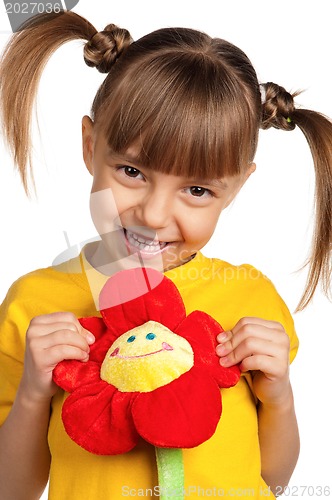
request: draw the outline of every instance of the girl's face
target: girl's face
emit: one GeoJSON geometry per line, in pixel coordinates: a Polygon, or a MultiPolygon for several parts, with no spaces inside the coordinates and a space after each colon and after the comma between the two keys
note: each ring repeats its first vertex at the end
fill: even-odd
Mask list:
{"type": "Polygon", "coordinates": [[[94,134],[93,123],[86,115],[83,119],[83,156],[88,169],[93,176],[93,182],[91,200],[91,215],[101,238],[103,250],[99,255],[104,263],[118,261],[130,255],[136,255],[141,265],[156,268],[161,271],[169,270],[186,262],[209,241],[214,231],[221,211],[230,204],[246,179],[255,168],[253,164],[249,167],[246,175],[242,177],[231,177],[220,179],[202,179],[185,177],[161,173],[137,163],[135,147],[131,147],[122,155],[111,152],[105,138],[100,134],[94,134]]]}

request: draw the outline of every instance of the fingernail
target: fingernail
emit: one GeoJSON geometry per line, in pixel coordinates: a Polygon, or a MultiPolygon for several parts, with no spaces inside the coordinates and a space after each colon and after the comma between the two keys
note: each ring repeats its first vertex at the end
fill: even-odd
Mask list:
{"type": "Polygon", "coordinates": [[[227,366],[228,362],[229,364],[229,359],[226,357],[221,357],[219,361],[222,366],[227,366]]]}
{"type": "Polygon", "coordinates": [[[228,349],[224,346],[221,345],[217,346],[217,352],[219,356],[223,356],[221,355],[226,354],[227,350],[228,349]]]}
{"type": "Polygon", "coordinates": [[[89,344],[91,344],[95,342],[95,338],[93,334],[89,333],[87,335],[87,340],[89,344]]]}
{"type": "Polygon", "coordinates": [[[224,333],[219,334],[217,338],[220,343],[221,341],[221,343],[226,341],[228,337],[227,333],[226,332],[222,332],[224,333]]]}

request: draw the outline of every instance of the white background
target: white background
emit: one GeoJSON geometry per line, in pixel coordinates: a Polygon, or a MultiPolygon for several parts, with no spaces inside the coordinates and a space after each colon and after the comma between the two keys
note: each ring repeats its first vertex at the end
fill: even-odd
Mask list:
{"type": "MultiPolygon", "coordinates": [[[[82,42],[71,42],[60,49],[49,62],[43,75],[38,96],[38,116],[39,128],[34,137],[37,197],[26,198],[10,158],[2,144],[0,151],[0,229],[1,233],[0,300],[4,297],[9,286],[17,277],[35,268],[50,265],[57,256],[66,249],[66,236],[72,247],[96,235],[87,211],[91,179],[84,166],[81,151],[81,117],[89,112],[93,97],[104,76],[83,64],[82,42]]],[[[273,81],[292,91],[299,89],[306,90],[297,99],[298,104],[332,116],[331,31],[332,5],[329,0],[310,2],[280,0],[276,3],[259,0],[150,1],[100,2],[81,0],[74,10],[85,17],[100,30],[112,22],[128,29],[135,39],[154,29],[166,26],[182,26],[197,28],[230,41],[244,50],[252,61],[262,82],[273,81]]],[[[312,229],[314,178],[311,156],[304,138],[298,129],[291,133],[271,130],[261,132],[259,149],[256,157],[257,169],[232,205],[222,215],[215,234],[204,253],[238,264],[246,262],[253,264],[271,278],[291,310],[295,309],[305,282],[306,272],[296,272],[307,258],[312,229]]],[[[311,306],[294,317],[301,345],[298,355],[291,368],[302,446],[299,462],[291,480],[288,498],[319,498],[319,486],[332,488],[331,469],[331,390],[328,379],[332,345],[331,304],[318,292],[311,306]]],[[[2,48],[8,38],[10,29],[2,3],[0,9],[0,42],[2,48]]]]}

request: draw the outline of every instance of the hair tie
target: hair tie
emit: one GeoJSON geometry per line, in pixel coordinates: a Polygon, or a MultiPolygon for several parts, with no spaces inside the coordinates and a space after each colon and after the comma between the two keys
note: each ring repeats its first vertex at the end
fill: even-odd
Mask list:
{"type": "Polygon", "coordinates": [[[130,34],[127,30],[120,28],[113,24],[111,24],[106,26],[104,30],[96,33],[88,40],[84,47],[84,59],[87,65],[91,67],[96,67],[100,72],[105,73],[109,72],[111,68],[118,58],[128,46],[133,42],[130,34]]]}
{"type": "Polygon", "coordinates": [[[262,84],[259,85],[260,89],[261,99],[262,104],[264,104],[266,100],[266,90],[264,85],[262,84]]]}

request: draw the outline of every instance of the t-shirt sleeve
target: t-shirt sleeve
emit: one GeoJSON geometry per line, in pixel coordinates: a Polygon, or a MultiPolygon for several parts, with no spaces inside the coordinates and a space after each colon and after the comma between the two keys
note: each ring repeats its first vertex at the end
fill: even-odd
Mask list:
{"type": "MultiPolygon", "coordinates": [[[[238,320],[245,316],[253,316],[264,319],[278,322],[282,325],[290,340],[289,362],[292,363],[297,353],[299,346],[299,340],[295,329],[293,317],[286,304],[269,278],[252,266],[245,264],[241,266],[242,273],[245,278],[237,289],[237,312],[238,320]]],[[[255,401],[257,400],[252,384],[252,377],[250,371],[243,374],[252,391],[255,401]]]]}
{"type": "Polygon", "coordinates": [[[19,298],[19,285],[16,281],[9,290],[3,302],[0,307],[0,426],[4,422],[13,404],[23,371],[25,344],[25,336],[30,320],[23,302],[19,298]]]}
{"type": "Polygon", "coordinates": [[[290,363],[292,363],[298,351],[299,345],[299,340],[295,329],[294,322],[293,318],[287,306],[281,297],[278,294],[278,299],[280,311],[280,317],[279,322],[283,325],[285,330],[289,337],[290,341],[290,351],[289,355],[290,363]]]}
{"type": "Polygon", "coordinates": [[[286,304],[277,291],[272,282],[268,280],[270,284],[271,293],[274,297],[273,306],[273,312],[275,319],[275,321],[279,321],[283,326],[290,339],[290,350],[289,357],[290,363],[292,363],[298,351],[299,345],[299,340],[296,332],[293,318],[286,304]]]}
{"type": "Polygon", "coordinates": [[[250,271],[253,278],[251,285],[252,285],[251,293],[246,295],[246,301],[250,303],[253,302],[256,310],[257,308],[257,316],[263,318],[281,323],[289,337],[290,341],[290,363],[293,361],[297,353],[299,346],[299,340],[296,332],[293,318],[286,304],[269,278],[268,278],[262,273],[251,266],[247,266],[250,271]]]}

